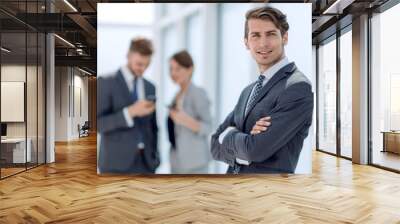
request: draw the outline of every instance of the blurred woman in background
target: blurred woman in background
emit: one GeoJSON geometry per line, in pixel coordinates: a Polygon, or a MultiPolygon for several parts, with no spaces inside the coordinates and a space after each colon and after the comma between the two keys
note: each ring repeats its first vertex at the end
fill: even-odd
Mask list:
{"type": "Polygon", "coordinates": [[[181,88],[175,96],[173,101],[170,106],[170,110],[168,120],[169,139],[171,143],[170,159],[171,169],[171,173],[182,174],[208,173],[208,167],[211,157],[209,146],[209,136],[211,129],[211,125],[210,102],[205,90],[195,85],[191,82],[194,66],[192,58],[187,51],[181,51],[174,54],[169,61],[170,67],[170,73],[172,80],[181,88]]]}

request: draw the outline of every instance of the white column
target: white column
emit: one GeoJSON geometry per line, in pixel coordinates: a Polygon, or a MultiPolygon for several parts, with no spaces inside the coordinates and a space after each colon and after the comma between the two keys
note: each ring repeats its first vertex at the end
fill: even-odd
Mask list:
{"type": "Polygon", "coordinates": [[[46,163],[51,163],[55,161],[55,147],[54,143],[55,129],[55,55],[54,48],[55,50],[54,34],[46,34],[46,59],[47,63],[46,72],[46,105],[47,103],[46,110],[46,163]]]}
{"type": "Polygon", "coordinates": [[[367,59],[368,53],[368,42],[367,38],[368,32],[368,19],[367,15],[363,15],[353,21],[352,28],[352,53],[353,51],[352,60],[353,64],[352,69],[353,69],[352,90],[353,99],[352,104],[353,109],[352,118],[352,144],[353,148],[352,153],[352,159],[354,163],[363,164],[368,164],[368,81],[367,73],[368,69],[368,63],[367,59]]]}
{"type": "Polygon", "coordinates": [[[218,85],[217,62],[217,54],[218,48],[217,44],[218,38],[218,31],[217,29],[218,19],[217,10],[218,12],[217,4],[206,4],[202,10],[205,15],[200,18],[204,19],[203,26],[201,29],[204,36],[205,37],[201,38],[203,42],[202,45],[207,47],[204,48],[203,61],[206,66],[202,69],[204,69],[204,75],[203,79],[204,87],[210,99],[211,103],[211,113],[213,117],[213,127],[217,126],[216,122],[217,108],[216,102],[217,104],[218,85]]]}

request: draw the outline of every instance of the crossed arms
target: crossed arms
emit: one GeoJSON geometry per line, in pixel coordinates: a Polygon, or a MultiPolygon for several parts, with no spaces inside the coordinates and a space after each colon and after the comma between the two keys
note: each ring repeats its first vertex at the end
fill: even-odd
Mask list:
{"type": "Polygon", "coordinates": [[[233,111],[229,114],[225,120],[218,128],[215,134],[213,134],[211,141],[211,151],[214,159],[221,161],[233,166],[237,158],[251,162],[261,162],[266,160],[276,153],[280,149],[290,141],[303,127],[305,123],[309,121],[312,116],[313,104],[313,95],[311,89],[311,85],[306,82],[299,82],[288,87],[279,98],[275,107],[271,110],[269,115],[271,119],[272,124],[267,130],[259,132],[254,132],[254,129],[257,125],[253,127],[252,133],[245,133],[238,129],[234,121],[235,120],[233,111]],[[218,141],[219,136],[224,130],[231,126],[236,127],[227,133],[223,139],[222,144],[218,141]]]}

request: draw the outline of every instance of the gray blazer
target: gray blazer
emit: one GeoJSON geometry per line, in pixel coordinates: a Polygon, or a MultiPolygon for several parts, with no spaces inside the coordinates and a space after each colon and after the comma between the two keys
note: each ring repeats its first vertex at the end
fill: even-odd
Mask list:
{"type": "Polygon", "coordinates": [[[278,71],[261,90],[253,107],[248,109],[248,113],[245,116],[245,110],[249,96],[255,84],[253,83],[245,88],[241,94],[239,100],[234,109],[220,126],[212,137],[212,154],[215,159],[228,163],[230,165],[227,173],[294,173],[304,141],[308,134],[308,131],[312,121],[313,103],[313,97],[312,88],[309,80],[296,67],[294,63],[290,63],[278,71]],[[265,116],[271,116],[271,125],[268,130],[256,135],[251,135],[250,132],[256,121],[265,116]],[[217,138],[228,126],[235,126],[237,130],[229,132],[225,137],[221,145],[217,138]],[[236,164],[235,158],[243,159],[251,162],[249,166],[236,164]]]}
{"type": "Polygon", "coordinates": [[[180,173],[190,173],[190,170],[203,167],[207,165],[211,159],[211,155],[209,149],[209,135],[211,132],[211,125],[210,102],[205,91],[201,88],[191,83],[183,97],[183,111],[200,122],[201,126],[200,131],[196,133],[183,126],[175,124],[175,139],[176,149],[171,151],[170,157],[172,169],[176,170],[180,173]]]}
{"type": "MultiPolygon", "coordinates": [[[[140,118],[134,118],[134,126],[129,128],[122,112],[123,108],[133,103],[130,92],[121,72],[119,70],[116,74],[105,78],[99,78],[97,82],[97,124],[98,131],[101,135],[100,142],[100,147],[98,164],[100,173],[154,173],[160,162],[157,147],[157,135],[158,131],[155,112],[147,116],[140,118]],[[141,152],[137,147],[141,137],[145,145],[145,149],[141,152]]],[[[152,95],[155,96],[155,86],[148,81],[144,79],[144,88],[146,96],[152,95]]]]}

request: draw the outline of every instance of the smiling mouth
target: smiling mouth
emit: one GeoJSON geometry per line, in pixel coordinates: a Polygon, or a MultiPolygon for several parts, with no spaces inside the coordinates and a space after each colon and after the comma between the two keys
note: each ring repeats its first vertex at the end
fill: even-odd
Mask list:
{"type": "Polygon", "coordinates": [[[262,56],[267,56],[272,53],[272,50],[268,50],[270,51],[267,50],[265,51],[257,51],[257,55],[258,54],[262,56]]]}

